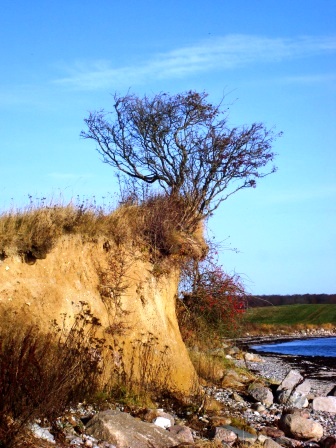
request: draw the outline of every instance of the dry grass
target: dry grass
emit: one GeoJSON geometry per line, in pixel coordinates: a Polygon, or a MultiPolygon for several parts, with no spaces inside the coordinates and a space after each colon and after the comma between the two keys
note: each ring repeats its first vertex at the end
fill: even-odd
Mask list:
{"type": "Polygon", "coordinates": [[[27,208],[22,210],[11,210],[0,215],[0,257],[4,258],[17,254],[21,255],[25,261],[30,262],[46,257],[61,236],[72,234],[79,234],[88,239],[102,237],[106,238],[107,243],[135,245],[154,262],[171,257],[178,263],[187,258],[201,258],[205,255],[207,248],[199,228],[192,234],[186,232],[183,226],[183,205],[178,201],[167,196],[150,196],[140,203],[126,203],[112,211],[106,212],[101,208],[87,204],[73,205],[31,205],[27,208]]]}
{"type": "Polygon", "coordinates": [[[27,257],[37,258],[45,258],[59,237],[65,234],[78,233],[82,233],[89,236],[93,236],[98,232],[97,223],[100,217],[98,213],[93,210],[82,207],[76,207],[70,204],[65,206],[47,206],[40,208],[30,207],[24,210],[5,212],[0,217],[0,252],[5,256],[12,255],[17,253],[27,257]]]}
{"type": "Polygon", "coordinates": [[[17,317],[9,314],[2,317],[2,321],[7,323],[0,331],[0,446],[8,448],[18,446],[20,440],[26,436],[28,423],[33,422],[35,418],[45,419],[52,425],[67,406],[90,397],[99,389],[103,370],[102,358],[97,355],[102,346],[102,341],[95,337],[95,328],[100,325],[86,310],[79,314],[72,328],[67,336],[56,328],[48,334],[42,334],[37,326],[23,324],[17,317]]]}
{"type": "Polygon", "coordinates": [[[226,370],[232,367],[232,362],[223,356],[219,356],[212,353],[208,351],[201,351],[189,349],[189,355],[192,362],[199,377],[208,382],[214,384],[220,383],[225,374],[226,370]]]}

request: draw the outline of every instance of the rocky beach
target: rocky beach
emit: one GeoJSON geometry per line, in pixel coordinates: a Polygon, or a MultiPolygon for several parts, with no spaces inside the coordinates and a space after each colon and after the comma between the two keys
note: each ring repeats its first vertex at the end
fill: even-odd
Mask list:
{"type": "MultiPolygon", "coordinates": [[[[253,353],[249,348],[252,343],[269,341],[275,338],[265,337],[245,338],[225,346],[223,352],[235,367],[225,372],[220,384],[204,387],[204,406],[197,411],[181,412],[166,404],[161,403],[162,408],[133,410],[116,404],[112,408],[99,413],[94,407],[80,407],[59,419],[67,445],[61,444],[56,447],[74,446],[100,448],[138,447],[189,447],[240,446],[247,443],[251,446],[274,448],[285,446],[291,448],[334,448],[336,443],[336,402],[335,359],[317,359],[311,360],[268,353],[253,353]],[[209,403],[220,403],[220,410],[215,412],[209,403]],[[253,381],[249,373],[254,375],[253,381]]],[[[299,338],[301,335],[290,335],[283,339],[299,338]]]]}
{"type": "Polygon", "coordinates": [[[282,365],[287,365],[287,368],[291,367],[300,371],[302,375],[308,378],[319,388],[323,390],[327,388],[329,383],[336,384],[336,358],[325,356],[304,356],[275,353],[271,351],[271,344],[269,351],[260,352],[253,347],[260,345],[269,344],[275,342],[279,343],[302,339],[319,338],[328,338],[336,336],[336,331],[321,331],[315,330],[310,332],[308,331],[296,332],[290,335],[274,335],[247,337],[236,340],[237,345],[244,350],[261,355],[265,360],[267,365],[272,365],[274,362],[278,367],[282,365]]]}

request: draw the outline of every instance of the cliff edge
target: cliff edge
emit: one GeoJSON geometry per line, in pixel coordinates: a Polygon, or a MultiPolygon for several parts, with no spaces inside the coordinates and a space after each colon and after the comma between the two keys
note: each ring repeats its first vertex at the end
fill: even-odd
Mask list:
{"type": "MultiPolygon", "coordinates": [[[[104,339],[105,350],[100,355],[105,357],[104,361],[110,376],[114,372],[139,382],[144,381],[151,382],[161,389],[166,389],[176,394],[189,395],[195,393],[198,385],[196,374],[181,336],[175,310],[175,305],[179,276],[179,267],[172,265],[158,274],[156,265],[136,247],[129,245],[118,245],[102,237],[87,239],[78,234],[60,236],[44,259],[17,255],[2,257],[0,264],[0,309],[3,316],[13,314],[18,315],[24,324],[35,323],[44,332],[48,332],[55,324],[66,331],[72,326],[77,316],[85,309],[99,321],[99,336],[104,339]]],[[[1,325],[7,325],[4,316],[1,325]]]]}

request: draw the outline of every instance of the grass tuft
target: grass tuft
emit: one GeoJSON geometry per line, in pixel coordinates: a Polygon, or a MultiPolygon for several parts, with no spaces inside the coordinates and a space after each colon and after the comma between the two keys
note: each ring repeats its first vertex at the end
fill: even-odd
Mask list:
{"type": "Polygon", "coordinates": [[[46,258],[60,237],[71,234],[79,234],[85,239],[105,238],[107,245],[111,243],[119,245],[126,244],[138,247],[143,254],[148,254],[151,261],[156,262],[172,257],[174,261],[180,263],[187,258],[202,258],[208,249],[199,230],[192,233],[186,231],[183,226],[183,208],[179,201],[168,196],[153,195],[146,198],[141,202],[126,202],[114,210],[106,212],[100,207],[86,203],[78,204],[59,205],[31,204],[28,208],[21,210],[13,210],[0,214],[0,259],[19,254],[27,263],[33,263],[38,259],[46,258]]]}
{"type": "Polygon", "coordinates": [[[48,334],[41,333],[38,327],[31,325],[25,325],[14,315],[2,316],[7,325],[0,330],[0,446],[7,448],[16,447],[27,430],[27,425],[37,418],[48,421],[51,425],[56,424],[56,418],[70,405],[86,399],[93,395],[100,387],[101,375],[103,371],[102,359],[98,352],[102,347],[102,341],[95,337],[95,331],[99,321],[90,319],[90,313],[86,310],[79,314],[69,334],[65,336],[59,328],[55,328],[48,334]]]}

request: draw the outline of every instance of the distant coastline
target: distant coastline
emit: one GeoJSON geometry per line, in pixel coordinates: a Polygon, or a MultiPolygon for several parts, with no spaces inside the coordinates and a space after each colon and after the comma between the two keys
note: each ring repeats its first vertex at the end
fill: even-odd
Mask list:
{"type": "Polygon", "coordinates": [[[248,306],[251,307],[280,306],[283,305],[306,304],[336,304],[336,294],[296,294],[292,295],[253,295],[248,298],[248,306]]]}
{"type": "Polygon", "coordinates": [[[336,357],[312,356],[290,355],[271,352],[261,352],[250,347],[253,345],[260,345],[275,342],[288,342],[296,339],[327,338],[336,337],[336,330],[331,330],[327,331],[322,329],[311,333],[307,332],[296,332],[292,334],[284,335],[271,335],[249,336],[236,340],[236,344],[245,351],[256,353],[260,355],[267,360],[267,358],[276,358],[286,363],[295,369],[299,370],[305,377],[319,381],[330,382],[336,384],[336,357]]]}

